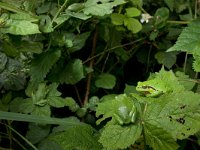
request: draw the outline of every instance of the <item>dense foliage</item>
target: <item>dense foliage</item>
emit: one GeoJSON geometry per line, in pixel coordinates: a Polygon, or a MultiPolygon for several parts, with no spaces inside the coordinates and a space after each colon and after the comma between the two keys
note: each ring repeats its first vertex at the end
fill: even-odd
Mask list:
{"type": "Polygon", "coordinates": [[[199,87],[200,55],[200,37],[200,1],[194,0],[96,0],[0,0],[0,137],[0,149],[69,150],[98,150],[107,149],[111,150],[120,149],[132,150],[137,149],[171,150],[182,149],[198,149],[200,144],[200,91],[199,87]]]}

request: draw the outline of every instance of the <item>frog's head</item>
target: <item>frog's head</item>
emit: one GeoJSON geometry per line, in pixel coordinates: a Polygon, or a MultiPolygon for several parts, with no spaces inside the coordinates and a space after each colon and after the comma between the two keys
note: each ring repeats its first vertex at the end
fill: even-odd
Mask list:
{"type": "Polygon", "coordinates": [[[147,97],[155,97],[159,96],[167,91],[158,84],[152,83],[151,83],[150,79],[149,81],[139,82],[138,83],[136,87],[136,89],[139,93],[140,92],[147,97]]]}

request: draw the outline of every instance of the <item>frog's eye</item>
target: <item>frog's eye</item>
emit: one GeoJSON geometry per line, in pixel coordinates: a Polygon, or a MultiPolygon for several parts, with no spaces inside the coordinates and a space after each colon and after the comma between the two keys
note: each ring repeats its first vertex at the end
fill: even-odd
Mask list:
{"type": "Polygon", "coordinates": [[[150,86],[142,86],[143,89],[151,89],[155,91],[156,91],[156,89],[150,86]]]}

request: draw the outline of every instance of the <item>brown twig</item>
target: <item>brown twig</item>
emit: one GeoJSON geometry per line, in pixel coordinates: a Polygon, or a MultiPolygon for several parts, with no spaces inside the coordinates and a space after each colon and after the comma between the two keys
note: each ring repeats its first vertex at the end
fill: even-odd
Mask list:
{"type": "MultiPolygon", "coordinates": [[[[88,100],[90,92],[90,87],[92,75],[92,73],[89,73],[88,76],[86,86],[86,90],[85,97],[83,103],[83,104],[87,104],[88,102],[88,100]]],[[[95,54],[96,47],[97,35],[97,31],[96,29],[94,35],[93,39],[91,56],[89,57],[93,58],[95,54]]],[[[95,59],[91,59],[90,61],[89,68],[93,69],[91,68],[93,68],[94,60],[95,59]]]]}

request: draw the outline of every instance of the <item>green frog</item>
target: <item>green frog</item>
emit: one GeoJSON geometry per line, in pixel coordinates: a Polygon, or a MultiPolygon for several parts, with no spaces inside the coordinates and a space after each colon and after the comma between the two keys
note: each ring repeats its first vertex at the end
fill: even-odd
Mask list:
{"type": "Polygon", "coordinates": [[[171,92],[172,90],[166,83],[159,79],[151,79],[153,80],[149,80],[142,82],[138,82],[137,87],[136,85],[136,89],[139,93],[140,92],[147,97],[157,97],[165,93],[171,92]]]}

